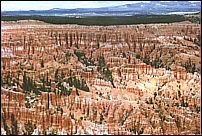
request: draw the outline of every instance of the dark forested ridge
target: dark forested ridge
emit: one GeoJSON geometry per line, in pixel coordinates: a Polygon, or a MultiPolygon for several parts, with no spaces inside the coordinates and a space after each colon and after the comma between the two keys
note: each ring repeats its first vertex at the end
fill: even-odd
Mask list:
{"type": "Polygon", "coordinates": [[[79,18],[77,17],[73,17],[55,16],[35,16],[31,15],[33,16],[1,16],[1,21],[9,21],[28,20],[36,20],[43,21],[47,23],[56,24],[69,24],[88,25],[100,25],[104,26],[111,25],[125,25],[140,24],[159,23],[168,23],[184,21],[186,20],[184,16],[182,15],[143,15],[125,16],[92,16],[79,18]]]}

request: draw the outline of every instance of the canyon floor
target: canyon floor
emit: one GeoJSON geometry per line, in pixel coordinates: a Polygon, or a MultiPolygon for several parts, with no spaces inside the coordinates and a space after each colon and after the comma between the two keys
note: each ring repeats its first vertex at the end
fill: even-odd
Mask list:
{"type": "Polygon", "coordinates": [[[134,135],[138,134],[167,135],[201,134],[201,118],[201,41],[200,24],[191,23],[187,21],[175,23],[149,24],[129,25],[99,26],[65,25],[55,25],[33,20],[24,20],[26,21],[1,22],[1,135],[16,134],[20,135],[27,134],[69,134],[77,135],[80,134],[91,134],[134,135]]]}

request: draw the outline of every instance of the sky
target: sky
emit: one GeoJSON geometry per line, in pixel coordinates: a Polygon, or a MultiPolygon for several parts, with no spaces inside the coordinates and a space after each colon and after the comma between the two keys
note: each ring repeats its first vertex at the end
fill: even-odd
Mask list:
{"type": "Polygon", "coordinates": [[[103,7],[114,6],[128,4],[136,3],[140,2],[144,2],[148,3],[151,1],[1,1],[1,10],[4,11],[8,11],[25,10],[46,10],[54,8],[63,8],[67,9],[80,8],[96,8],[103,7]]]}
{"type": "Polygon", "coordinates": [[[97,8],[102,7],[115,6],[119,5],[130,4],[140,2],[151,2],[149,1],[1,1],[1,10],[4,11],[8,11],[25,10],[45,10],[55,8],[63,8],[67,9],[80,8],[97,8]]]}

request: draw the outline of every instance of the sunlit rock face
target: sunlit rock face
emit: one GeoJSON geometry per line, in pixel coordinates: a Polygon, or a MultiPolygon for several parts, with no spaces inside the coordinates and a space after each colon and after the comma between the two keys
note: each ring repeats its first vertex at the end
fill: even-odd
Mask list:
{"type": "Polygon", "coordinates": [[[1,54],[1,134],[31,134],[35,135],[46,134],[70,135],[89,134],[97,135],[98,134],[126,135],[137,134],[170,135],[175,134],[200,134],[201,83],[200,66],[201,61],[200,57],[201,51],[197,43],[200,41],[200,26],[189,22],[185,22],[165,24],[161,24],[106,26],[53,25],[31,20],[33,21],[7,22],[2,22],[1,54]],[[17,132],[11,131],[11,128],[17,128],[17,132]]]}

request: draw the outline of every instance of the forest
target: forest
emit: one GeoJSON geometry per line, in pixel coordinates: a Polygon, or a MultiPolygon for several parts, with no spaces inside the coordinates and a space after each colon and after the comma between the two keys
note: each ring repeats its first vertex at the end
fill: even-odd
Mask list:
{"type": "Polygon", "coordinates": [[[74,17],[56,16],[45,16],[34,15],[30,16],[1,16],[1,21],[9,21],[28,20],[36,20],[43,21],[47,23],[54,24],[69,24],[88,25],[86,26],[93,25],[107,26],[110,25],[124,25],[141,24],[160,23],[169,23],[185,21],[186,19],[184,16],[180,15],[143,15],[125,16],[94,16],[78,17],[74,17]]]}

